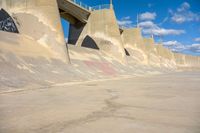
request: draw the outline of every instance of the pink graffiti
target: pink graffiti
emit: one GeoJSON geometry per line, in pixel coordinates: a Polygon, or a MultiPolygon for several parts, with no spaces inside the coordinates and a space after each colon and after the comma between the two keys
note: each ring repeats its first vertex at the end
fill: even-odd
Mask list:
{"type": "Polygon", "coordinates": [[[117,74],[115,70],[114,68],[113,70],[113,66],[112,68],[111,64],[104,62],[90,61],[84,61],[85,64],[89,67],[94,68],[92,69],[97,69],[103,72],[103,74],[110,75],[116,75],[117,74]]]}

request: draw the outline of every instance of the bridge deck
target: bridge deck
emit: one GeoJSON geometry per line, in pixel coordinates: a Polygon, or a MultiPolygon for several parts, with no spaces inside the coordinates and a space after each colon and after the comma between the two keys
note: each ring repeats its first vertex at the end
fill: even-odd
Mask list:
{"type": "Polygon", "coordinates": [[[65,19],[66,19],[71,22],[73,23],[78,20],[79,21],[84,22],[82,23],[87,23],[87,20],[90,14],[90,11],[88,9],[84,8],[70,0],[57,0],[59,9],[60,9],[61,16],[65,19]]]}

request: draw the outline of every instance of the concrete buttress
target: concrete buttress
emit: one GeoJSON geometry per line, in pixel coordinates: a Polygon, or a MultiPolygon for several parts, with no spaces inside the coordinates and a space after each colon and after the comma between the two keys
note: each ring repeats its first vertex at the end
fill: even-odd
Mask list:
{"type": "Polygon", "coordinates": [[[122,40],[120,36],[120,32],[115,15],[114,11],[111,7],[111,9],[106,9],[91,11],[91,13],[86,24],[79,22],[75,24],[70,24],[69,37],[69,43],[72,44],[76,45],[80,47],[83,46],[98,49],[103,52],[123,63],[125,63],[126,62],[125,53],[122,40]]]}
{"type": "Polygon", "coordinates": [[[52,52],[55,57],[60,59],[67,63],[69,62],[69,58],[67,49],[65,41],[61,24],[59,12],[57,2],[56,0],[0,0],[0,8],[4,9],[13,17],[16,22],[18,28],[21,35],[24,35],[35,40],[40,44],[43,45],[48,48],[52,52]]]}

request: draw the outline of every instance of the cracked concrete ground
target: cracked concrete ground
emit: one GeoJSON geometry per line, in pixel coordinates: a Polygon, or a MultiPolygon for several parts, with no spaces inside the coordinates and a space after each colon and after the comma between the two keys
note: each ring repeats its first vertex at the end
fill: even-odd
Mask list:
{"type": "Polygon", "coordinates": [[[0,94],[0,132],[5,133],[134,133],[200,133],[200,72],[182,72],[178,73],[161,75],[144,77],[138,77],[123,79],[104,81],[100,81],[88,82],[80,84],[66,85],[41,89],[37,89],[18,92],[0,94]]]}

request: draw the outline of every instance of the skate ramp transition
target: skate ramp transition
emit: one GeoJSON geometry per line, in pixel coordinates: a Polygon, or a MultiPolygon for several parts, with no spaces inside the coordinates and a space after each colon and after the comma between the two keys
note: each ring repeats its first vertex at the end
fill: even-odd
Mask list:
{"type": "Polygon", "coordinates": [[[71,84],[88,80],[104,80],[108,78],[113,78],[135,76],[141,76],[151,74],[157,74],[188,69],[198,69],[200,66],[200,57],[191,56],[178,53],[174,53],[167,49],[161,44],[156,43],[153,38],[144,38],[141,33],[141,28],[136,28],[120,29],[118,25],[112,5],[101,5],[96,7],[92,7],[70,0],[0,0],[0,69],[0,93],[16,90],[43,88],[54,86],[59,86],[65,84],[71,84]],[[69,21],[70,24],[68,42],[66,46],[60,19],[61,17],[69,21]]]}

